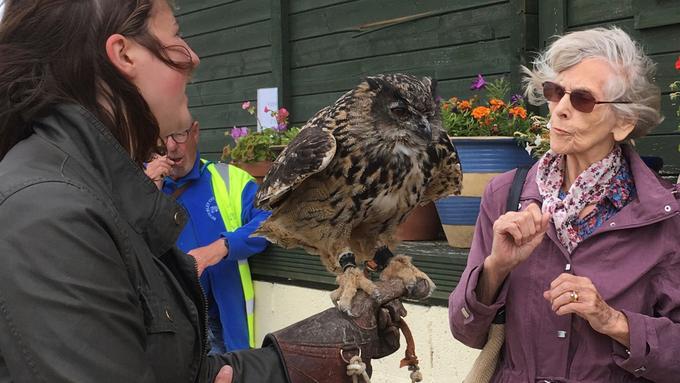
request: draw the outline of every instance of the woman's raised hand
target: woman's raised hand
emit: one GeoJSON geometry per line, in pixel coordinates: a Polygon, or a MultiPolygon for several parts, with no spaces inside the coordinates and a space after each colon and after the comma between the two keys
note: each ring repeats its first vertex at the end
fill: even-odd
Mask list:
{"type": "Polygon", "coordinates": [[[499,217],[494,223],[493,228],[494,234],[492,248],[488,261],[493,264],[497,269],[509,272],[526,259],[535,249],[540,244],[547,229],[550,216],[548,213],[543,214],[538,206],[533,202],[525,210],[518,212],[508,212],[499,217]]]}

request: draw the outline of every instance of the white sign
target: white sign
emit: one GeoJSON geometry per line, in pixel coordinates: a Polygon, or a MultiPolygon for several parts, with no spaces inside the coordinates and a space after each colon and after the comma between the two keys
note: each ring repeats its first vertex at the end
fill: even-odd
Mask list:
{"type": "Polygon", "coordinates": [[[271,111],[278,111],[278,88],[261,88],[257,90],[257,105],[258,131],[261,131],[265,128],[273,128],[277,126],[277,120],[271,115],[271,111]]]}

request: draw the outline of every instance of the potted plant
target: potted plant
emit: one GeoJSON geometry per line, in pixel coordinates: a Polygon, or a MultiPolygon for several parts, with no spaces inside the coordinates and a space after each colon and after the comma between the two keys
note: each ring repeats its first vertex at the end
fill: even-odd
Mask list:
{"type": "Polygon", "coordinates": [[[520,166],[531,166],[535,160],[532,156],[539,157],[549,148],[548,132],[545,126],[546,120],[527,111],[523,97],[517,93],[508,98],[510,87],[504,77],[488,83],[481,74],[477,78],[471,85],[472,90],[483,90],[485,94],[476,94],[468,99],[451,98],[441,102],[442,123],[457,149],[464,173],[462,195],[443,198],[436,202],[437,210],[448,241],[451,246],[465,248],[470,246],[479,209],[482,194],[489,180],[499,174],[520,166]]]}
{"type": "MultiPolygon", "coordinates": [[[[230,159],[233,164],[245,170],[255,177],[260,183],[268,171],[272,163],[287,144],[299,133],[300,129],[296,127],[288,128],[288,112],[284,107],[277,110],[269,110],[265,105],[264,110],[277,120],[277,126],[273,128],[266,128],[258,132],[252,132],[246,127],[234,127],[226,134],[231,135],[235,142],[235,146],[226,145],[223,149],[222,160],[230,159]]],[[[242,109],[255,116],[255,107],[250,101],[243,102],[242,109]]]]}
{"type": "MultiPolygon", "coordinates": [[[[674,105],[680,99],[680,81],[675,81],[669,85],[672,92],[670,94],[670,98],[674,105]]],[[[675,69],[680,71],[680,58],[679,56],[675,63],[675,69]]],[[[676,116],[680,117],[680,104],[676,112],[676,116]]],[[[678,176],[677,183],[680,184],[680,176],[678,176]]],[[[678,149],[680,152],[680,145],[678,149]]],[[[680,125],[678,127],[680,130],[680,125]]]]}

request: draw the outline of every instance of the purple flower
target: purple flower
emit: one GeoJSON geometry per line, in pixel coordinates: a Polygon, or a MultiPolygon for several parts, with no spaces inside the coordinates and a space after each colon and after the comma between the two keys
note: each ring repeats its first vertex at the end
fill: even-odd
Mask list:
{"type": "Polygon", "coordinates": [[[511,97],[510,102],[511,100],[511,104],[520,104],[523,100],[523,96],[520,94],[515,94],[511,97]]]}
{"type": "Polygon", "coordinates": [[[287,129],[287,124],[285,122],[281,122],[283,123],[280,123],[275,127],[274,128],[276,131],[281,132],[287,129]]]}
{"type": "Polygon", "coordinates": [[[485,87],[486,83],[486,82],[482,75],[480,74],[478,74],[477,79],[473,81],[470,87],[471,90],[478,90],[485,87]]]}
{"type": "Polygon", "coordinates": [[[443,98],[440,96],[436,96],[435,99],[435,103],[438,104],[442,101],[443,98]]]}
{"type": "Polygon", "coordinates": [[[233,140],[237,140],[249,134],[249,131],[247,127],[233,127],[231,131],[231,136],[235,139],[233,140]]]}

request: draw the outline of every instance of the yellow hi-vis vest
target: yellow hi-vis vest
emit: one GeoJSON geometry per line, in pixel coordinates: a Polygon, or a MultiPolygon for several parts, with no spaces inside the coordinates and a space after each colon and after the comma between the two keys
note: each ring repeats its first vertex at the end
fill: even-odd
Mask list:
{"type": "MultiPolygon", "coordinates": [[[[243,223],[241,219],[242,205],[242,192],[248,182],[255,179],[250,174],[235,166],[222,163],[211,163],[207,165],[207,170],[210,172],[214,196],[223,221],[225,226],[226,230],[232,232],[241,227],[243,223]]],[[[254,325],[254,290],[248,260],[238,260],[240,277],[245,301],[245,307],[247,315],[247,319],[249,343],[250,348],[255,348],[254,325]]],[[[206,160],[200,160],[205,164],[206,160]]]]}

